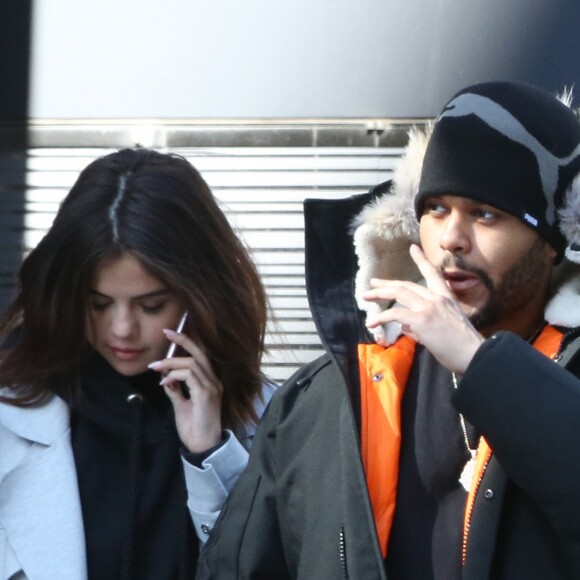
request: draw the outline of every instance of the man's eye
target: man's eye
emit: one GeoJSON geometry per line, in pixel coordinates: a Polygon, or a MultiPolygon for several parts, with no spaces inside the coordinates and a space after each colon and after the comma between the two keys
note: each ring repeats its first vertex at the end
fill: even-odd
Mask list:
{"type": "Polygon", "coordinates": [[[441,214],[445,212],[445,208],[442,204],[435,202],[429,202],[425,204],[423,212],[425,214],[441,214]]]}
{"type": "Polygon", "coordinates": [[[485,209],[479,208],[481,209],[476,210],[475,214],[478,219],[486,220],[490,220],[495,218],[496,216],[497,218],[497,213],[491,210],[485,209]]]}

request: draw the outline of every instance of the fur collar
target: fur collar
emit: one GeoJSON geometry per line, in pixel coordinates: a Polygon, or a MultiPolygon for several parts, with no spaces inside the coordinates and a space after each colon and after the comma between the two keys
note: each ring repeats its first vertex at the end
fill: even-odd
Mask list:
{"type": "MultiPolygon", "coordinates": [[[[354,220],[354,244],[358,262],[358,269],[355,280],[355,296],[359,308],[369,316],[373,315],[391,306],[389,302],[371,303],[362,300],[361,293],[370,288],[370,279],[374,277],[386,279],[402,279],[421,282],[421,275],[408,254],[410,245],[419,241],[418,224],[414,209],[414,199],[418,189],[421,169],[426,148],[432,129],[431,123],[425,130],[415,129],[411,131],[405,152],[394,173],[389,192],[368,205],[354,220]]],[[[552,294],[545,311],[545,317],[548,323],[569,327],[580,326],[580,175],[574,179],[567,192],[564,206],[560,211],[560,227],[568,242],[563,262],[555,268],[552,280],[552,294]]],[[[376,342],[385,345],[391,344],[400,334],[400,325],[392,323],[375,329],[373,333],[376,342]]]]}

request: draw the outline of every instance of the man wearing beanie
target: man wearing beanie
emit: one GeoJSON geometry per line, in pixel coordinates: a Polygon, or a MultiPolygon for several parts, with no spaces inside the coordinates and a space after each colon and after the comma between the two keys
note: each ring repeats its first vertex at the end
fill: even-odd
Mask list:
{"type": "Polygon", "coordinates": [[[526,84],[491,82],[466,88],[451,99],[427,131],[414,131],[392,181],[351,199],[306,201],[306,275],[311,310],[327,354],[297,372],[276,394],[260,426],[246,472],[240,477],[202,554],[197,578],[412,580],[565,580],[580,579],[580,166],[580,125],[568,101],[526,84]]]}

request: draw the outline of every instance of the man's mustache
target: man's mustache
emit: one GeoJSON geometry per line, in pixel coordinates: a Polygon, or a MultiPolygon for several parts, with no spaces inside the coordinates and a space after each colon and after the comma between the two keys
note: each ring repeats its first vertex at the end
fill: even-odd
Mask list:
{"type": "Polygon", "coordinates": [[[489,290],[493,290],[494,285],[488,273],[483,269],[470,264],[461,256],[452,254],[450,255],[446,255],[439,266],[439,270],[442,272],[446,269],[453,267],[475,275],[481,279],[483,283],[489,290]]]}

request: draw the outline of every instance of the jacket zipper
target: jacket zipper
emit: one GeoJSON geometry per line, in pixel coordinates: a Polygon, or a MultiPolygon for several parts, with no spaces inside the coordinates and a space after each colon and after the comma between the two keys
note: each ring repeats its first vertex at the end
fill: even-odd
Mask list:
{"type": "Polygon", "coordinates": [[[569,337],[574,335],[575,333],[576,335],[576,329],[572,329],[564,333],[562,337],[561,341],[555,356],[554,355],[553,361],[557,363],[561,360],[563,353],[564,348],[563,348],[569,337]]]}
{"type": "MultiPolygon", "coordinates": [[[[462,549],[462,561],[464,565],[467,557],[469,539],[469,535],[472,516],[475,504],[481,483],[489,464],[490,457],[483,468],[478,479],[474,493],[474,499],[467,514],[466,523],[463,536],[462,549]]],[[[562,356],[563,347],[568,337],[576,331],[574,329],[563,334],[560,343],[556,352],[552,359],[554,362],[558,362],[562,356]]]]}
{"type": "Polygon", "coordinates": [[[348,575],[347,565],[346,548],[346,544],[344,528],[341,528],[339,538],[339,552],[342,571],[342,577],[344,580],[348,580],[349,576],[348,575]]]}
{"type": "Polygon", "coordinates": [[[471,523],[472,515],[479,491],[480,486],[490,461],[491,455],[488,460],[483,467],[481,471],[474,491],[473,500],[469,509],[467,515],[463,537],[462,546],[462,560],[464,566],[467,558],[469,535],[471,523]]]}

